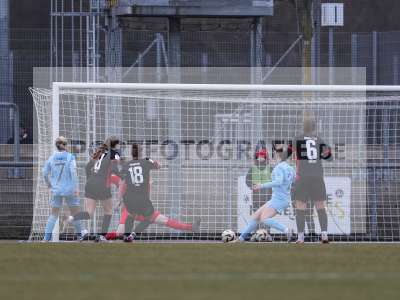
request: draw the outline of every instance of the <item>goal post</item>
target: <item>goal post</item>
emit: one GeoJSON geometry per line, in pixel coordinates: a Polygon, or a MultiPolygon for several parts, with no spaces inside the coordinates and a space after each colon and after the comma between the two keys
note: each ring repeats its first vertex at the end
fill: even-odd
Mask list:
{"type": "MultiPolygon", "coordinates": [[[[98,83],[54,82],[51,90],[31,89],[37,111],[39,151],[34,210],[31,239],[38,239],[42,237],[49,210],[49,195],[41,179],[41,166],[53,150],[53,142],[58,135],[66,136],[72,143],[72,151],[77,158],[82,205],[84,209],[85,164],[89,161],[89,150],[107,138],[110,132],[115,132],[123,143],[121,153],[124,160],[129,160],[131,143],[140,143],[144,155],[161,162],[162,169],[152,172],[151,199],[156,209],[161,213],[189,224],[201,218],[200,233],[194,234],[177,231],[159,224],[153,224],[141,235],[141,239],[197,239],[212,240],[218,238],[221,232],[229,228],[237,232],[247,223],[259,205],[246,183],[246,173],[255,166],[254,151],[262,144],[267,148],[270,158],[268,167],[272,170],[276,163],[272,146],[277,143],[291,144],[297,136],[303,134],[303,115],[310,114],[315,117],[317,134],[332,148],[332,161],[323,161],[324,175],[327,193],[328,232],[336,241],[400,241],[400,189],[399,185],[400,161],[400,86],[326,85],[281,85],[98,83]],[[171,100],[180,112],[178,120],[169,115],[171,100]],[[147,106],[151,102],[152,116],[147,115],[147,106]],[[119,122],[110,122],[114,118],[119,122]]],[[[296,230],[294,207],[290,206],[278,219],[296,230]]],[[[110,230],[117,229],[120,211],[113,187],[114,213],[110,230]]],[[[306,230],[319,232],[318,219],[311,205],[310,213],[316,228],[306,230]]],[[[72,226],[59,234],[64,237],[73,232],[72,226]]],[[[100,206],[94,225],[100,221],[102,213],[100,206]]],[[[275,240],[282,236],[272,230],[275,240]]]]}

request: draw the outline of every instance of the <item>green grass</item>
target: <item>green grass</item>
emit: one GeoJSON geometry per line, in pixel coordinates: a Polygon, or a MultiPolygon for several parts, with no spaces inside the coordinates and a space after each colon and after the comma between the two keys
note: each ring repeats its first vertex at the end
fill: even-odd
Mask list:
{"type": "Polygon", "coordinates": [[[66,243],[62,244],[0,244],[0,299],[28,299],[32,300],[83,299],[107,300],[132,299],[144,300],[149,299],[183,299],[187,300],[198,299],[239,299],[243,300],[264,299],[280,300],[285,299],[302,300],[357,299],[400,299],[400,245],[380,244],[342,244],[320,245],[254,244],[104,244],[81,244],[66,243]]]}

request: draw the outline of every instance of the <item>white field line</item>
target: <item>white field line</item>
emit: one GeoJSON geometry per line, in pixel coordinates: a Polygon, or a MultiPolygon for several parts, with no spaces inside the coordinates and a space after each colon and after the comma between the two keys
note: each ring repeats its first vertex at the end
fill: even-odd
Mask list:
{"type": "Polygon", "coordinates": [[[343,280],[356,280],[360,281],[381,280],[400,280],[400,272],[368,272],[364,273],[328,272],[298,272],[292,273],[284,272],[280,273],[276,272],[258,272],[254,273],[236,272],[210,273],[133,273],[128,276],[112,272],[112,274],[107,273],[100,276],[89,272],[74,275],[76,276],[67,276],[60,274],[52,274],[51,278],[36,274],[22,274],[17,278],[12,278],[2,277],[1,282],[25,282],[44,281],[48,282],[69,281],[88,281],[109,280],[109,274],[114,280],[123,281],[130,280],[155,281],[196,281],[200,280],[207,281],[254,280],[306,280],[326,280],[330,281],[343,280]]]}

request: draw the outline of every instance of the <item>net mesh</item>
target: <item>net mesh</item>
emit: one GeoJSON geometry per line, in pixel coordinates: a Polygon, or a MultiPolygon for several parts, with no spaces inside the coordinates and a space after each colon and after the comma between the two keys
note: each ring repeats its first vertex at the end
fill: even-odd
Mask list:
{"type": "MultiPolygon", "coordinates": [[[[198,89],[188,90],[89,88],[76,88],[60,89],[59,99],[52,99],[51,90],[32,89],[38,120],[38,168],[31,239],[41,239],[50,210],[49,203],[50,195],[41,177],[41,167],[53,151],[52,112],[52,101],[59,101],[59,133],[72,141],[72,149],[77,159],[81,196],[86,182],[84,166],[89,161],[89,150],[111,135],[117,135],[123,142],[121,153],[125,161],[130,159],[130,146],[133,142],[142,144],[143,155],[159,161],[163,167],[157,171],[152,171],[151,200],[158,211],[167,216],[190,224],[197,218],[201,218],[201,229],[199,234],[185,234],[161,225],[152,224],[141,237],[145,239],[156,238],[215,239],[226,229],[240,231],[256,208],[251,191],[244,183],[246,174],[254,164],[254,150],[264,144],[272,157],[272,145],[277,142],[288,144],[297,136],[302,135],[304,114],[312,114],[316,120],[318,136],[331,146],[333,159],[323,163],[327,196],[328,232],[335,240],[377,240],[394,241],[399,240],[399,195],[400,189],[398,185],[400,157],[398,149],[400,138],[400,94],[393,92],[339,92],[335,90],[312,92],[229,90],[209,91],[205,85],[198,89]]],[[[277,219],[295,229],[295,209],[291,206],[277,219]]],[[[110,230],[117,229],[120,211],[113,187],[114,214],[110,230]]],[[[100,226],[102,212],[99,206],[95,219],[88,225],[94,233],[100,226]]],[[[318,218],[314,210],[315,231],[319,232],[318,218]]],[[[67,227],[64,233],[73,233],[73,227],[67,227]]],[[[270,168],[277,162],[271,157],[270,168]]],[[[271,232],[279,239],[277,232],[271,232]]],[[[85,202],[82,198],[82,209],[85,202]]]]}

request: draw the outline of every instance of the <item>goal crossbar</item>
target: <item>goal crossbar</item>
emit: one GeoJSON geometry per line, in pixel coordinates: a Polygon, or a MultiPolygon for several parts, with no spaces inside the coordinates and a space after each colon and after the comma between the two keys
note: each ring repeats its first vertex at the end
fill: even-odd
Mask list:
{"type": "Polygon", "coordinates": [[[160,83],[96,83],[74,82],[53,82],[53,90],[68,89],[123,89],[158,90],[188,91],[193,90],[222,91],[262,91],[285,92],[393,92],[400,91],[400,85],[395,85],[391,86],[385,85],[269,85],[235,84],[194,84],[160,83]]]}

